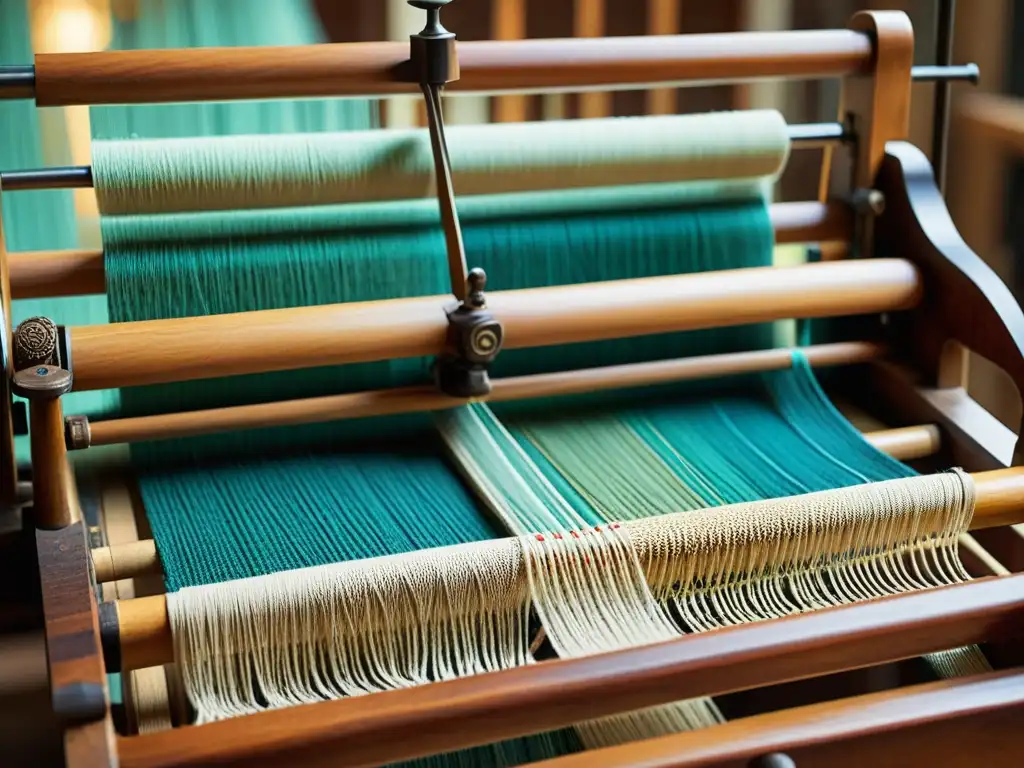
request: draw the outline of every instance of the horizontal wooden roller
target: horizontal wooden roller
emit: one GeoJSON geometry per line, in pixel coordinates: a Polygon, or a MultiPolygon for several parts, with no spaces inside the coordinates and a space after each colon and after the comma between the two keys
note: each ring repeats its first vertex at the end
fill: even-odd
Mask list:
{"type": "MultiPolygon", "coordinates": [[[[145,576],[162,574],[162,570],[155,542],[151,538],[124,544],[91,549],[96,583],[102,583],[145,576]]],[[[934,425],[920,425],[911,427],[875,431],[863,435],[866,441],[896,459],[906,461],[930,456],[937,452],[940,446],[939,430],[934,425]]]]}
{"type": "MultiPolygon", "coordinates": [[[[70,443],[70,449],[193,436],[239,430],[313,423],[404,413],[445,410],[463,405],[465,401],[444,395],[434,387],[425,385],[203,410],[87,422],[88,441],[83,444],[70,443]]],[[[484,400],[496,402],[578,394],[596,391],[653,385],[791,368],[796,351],[806,357],[812,366],[823,367],[860,363],[881,358],[882,347],[868,342],[841,342],[792,349],[782,348],[692,357],[688,358],[533,375],[492,380],[492,392],[484,400]]],[[[928,440],[918,432],[890,438],[891,445],[908,450],[911,442],[917,441],[915,450],[923,450],[928,440]]]]}
{"type": "Polygon", "coordinates": [[[160,562],[154,539],[143,539],[122,544],[92,548],[91,554],[95,579],[98,584],[107,583],[123,579],[132,579],[148,575],[157,575],[162,573],[160,562]]]}
{"type": "Polygon", "coordinates": [[[863,434],[865,440],[882,452],[887,454],[900,461],[910,461],[931,456],[938,452],[941,444],[941,437],[938,427],[934,425],[918,425],[906,427],[883,430],[863,434]]]}
{"type": "Polygon", "coordinates": [[[119,739],[121,768],[219,764],[323,764],[340,765],[380,765],[570,726],[579,722],[700,696],[711,696],[889,662],[999,638],[1019,636],[1024,630],[1024,575],[992,578],[697,634],[662,643],[582,658],[552,661],[435,684],[284,709],[221,721],[197,728],[119,739]]]}
{"type": "MultiPolygon", "coordinates": [[[[488,307],[504,326],[504,347],[509,349],[572,343],[714,327],[743,325],[784,319],[826,317],[895,311],[912,308],[922,299],[921,278],[915,266],[901,259],[873,259],[747,269],[489,293],[488,307]]],[[[75,390],[102,389],[390,359],[435,355],[442,351],[447,330],[444,308],[452,304],[449,297],[437,296],[70,328],[75,390]]]]}
{"type": "MultiPolygon", "coordinates": [[[[629,37],[457,42],[460,78],[446,87],[446,92],[478,92],[606,89],[664,83],[724,81],[766,77],[832,78],[870,69],[873,45],[867,36],[850,30],[824,30],[629,37]]],[[[279,47],[128,51],[36,55],[35,60],[35,98],[38,106],[151,103],[185,101],[361,96],[419,92],[418,80],[407,66],[409,42],[371,42],[279,47]]]]}
{"type": "Polygon", "coordinates": [[[709,765],[769,765],[756,759],[765,755],[783,753],[798,766],[813,765],[846,768],[904,763],[892,752],[898,738],[917,765],[957,765],[969,755],[969,764],[991,766],[1016,765],[1010,754],[1019,735],[1019,724],[1024,714],[1024,672],[1014,669],[898,688],[745,717],[717,726],[531,763],[532,768],[684,768],[704,768],[709,765]]]}
{"type": "Polygon", "coordinates": [[[99,250],[56,250],[44,251],[12,252],[7,255],[9,269],[12,299],[22,299],[104,294],[106,290],[103,252],[99,250]]]}
{"type": "MultiPolygon", "coordinates": [[[[55,250],[45,251],[11,252],[8,256],[12,297],[17,299],[99,294],[106,293],[103,251],[97,250],[55,250]]],[[[777,244],[810,243],[829,243],[841,245],[849,241],[852,233],[852,217],[849,206],[837,203],[791,202],[770,205],[770,214],[777,244]]]]}
{"type": "MultiPolygon", "coordinates": [[[[165,594],[103,604],[101,614],[108,629],[104,633],[105,645],[108,649],[108,663],[111,658],[119,659],[121,670],[127,670],[155,666],[173,661],[173,644],[165,594]]],[[[981,529],[1024,522],[1024,466],[973,474],[976,487],[976,504],[970,530],[981,529]]]]}

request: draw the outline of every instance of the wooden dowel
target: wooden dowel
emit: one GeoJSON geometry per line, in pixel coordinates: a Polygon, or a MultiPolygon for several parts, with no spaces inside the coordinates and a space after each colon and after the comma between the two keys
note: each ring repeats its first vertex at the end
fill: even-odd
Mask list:
{"type": "MultiPolygon", "coordinates": [[[[676,0],[647,0],[647,32],[652,35],[677,34],[679,30],[680,16],[680,3],[676,0]]],[[[670,87],[649,91],[645,94],[646,114],[675,114],[677,106],[676,91],[670,87]]]]}
{"type": "Polygon", "coordinates": [[[864,434],[864,438],[877,449],[901,461],[910,461],[933,455],[938,451],[941,444],[940,430],[934,425],[919,425],[914,426],[884,430],[864,434]]]}
{"type": "MultiPolygon", "coordinates": [[[[526,21],[527,5],[525,0],[495,0],[492,4],[491,36],[492,40],[520,40],[526,37],[526,21]]],[[[527,118],[527,97],[523,94],[510,94],[496,99],[494,105],[494,122],[524,122],[527,118]]]]}
{"type": "Polygon", "coordinates": [[[65,528],[78,520],[77,490],[69,466],[65,444],[64,425],[60,395],[70,389],[70,375],[64,370],[52,366],[40,365],[16,373],[14,378],[15,392],[29,398],[29,423],[31,438],[32,481],[33,493],[32,504],[36,528],[52,530],[65,528]]]}
{"type": "Polygon", "coordinates": [[[96,582],[100,584],[125,579],[133,579],[141,576],[162,574],[162,570],[154,539],[144,539],[123,544],[93,548],[91,552],[96,582]]]}
{"type": "MultiPolygon", "coordinates": [[[[173,661],[173,648],[165,595],[156,595],[150,597],[116,601],[117,609],[121,669],[137,669],[173,661]]],[[[1024,466],[973,474],[976,487],[976,505],[971,530],[1024,522],[1024,466]]]]}
{"type": "MultiPolygon", "coordinates": [[[[12,357],[13,341],[12,337],[13,323],[11,302],[13,282],[10,272],[10,256],[6,248],[2,218],[0,218],[0,506],[13,505],[24,500],[19,498],[19,479],[15,443],[13,400],[11,390],[11,380],[14,373],[12,357]]],[[[0,212],[3,204],[2,194],[0,194],[0,212]]]]}
{"type": "MultiPolygon", "coordinates": [[[[15,252],[8,254],[11,290],[14,299],[54,297],[105,293],[104,254],[98,250],[58,250],[51,251],[15,252]]],[[[769,209],[777,244],[848,241],[852,232],[852,219],[848,206],[839,203],[792,202],[773,204],[769,209]]]]}
{"type": "Polygon", "coordinates": [[[106,292],[103,252],[99,250],[58,250],[52,251],[17,252],[8,255],[13,298],[20,299],[102,294],[106,292]]]}
{"type": "Polygon", "coordinates": [[[853,223],[852,213],[849,206],[835,203],[824,204],[816,202],[790,202],[771,205],[769,211],[777,244],[844,242],[849,242],[852,235],[853,223]]]}
{"type": "MultiPolygon", "coordinates": [[[[573,35],[577,38],[597,38],[610,39],[605,37],[606,17],[605,0],[574,0],[573,35]]],[[[578,100],[578,117],[585,119],[605,117],[611,113],[612,101],[610,92],[605,91],[592,91],[581,93],[578,100]]]]}
{"type": "Polygon", "coordinates": [[[692,635],[672,641],[588,657],[547,662],[435,684],[273,711],[179,731],[122,739],[118,745],[123,768],[209,764],[232,760],[249,765],[256,761],[311,765],[328,760],[333,765],[385,764],[560,728],[583,721],[700,696],[714,695],[868,666],[1019,634],[1024,630],[1024,575],[978,581],[692,635]]]}
{"type": "MultiPolygon", "coordinates": [[[[238,430],[312,423],[404,413],[442,410],[463,405],[465,401],[443,395],[433,386],[417,386],[232,407],[100,421],[89,421],[89,445],[71,446],[77,448],[186,437],[238,430]]],[[[790,368],[795,349],[780,348],[552,373],[492,380],[492,393],[484,399],[495,402],[577,394],[603,390],[644,386],[790,368]]],[[[855,364],[880,358],[882,347],[866,342],[843,342],[805,347],[798,349],[814,367],[855,364]]],[[[904,438],[891,438],[907,451],[923,450],[925,441],[921,434],[908,433],[904,438]]]]}
{"type": "MultiPolygon", "coordinates": [[[[757,77],[835,77],[867,70],[871,66],[872,46],[868,36],[848,30],[826,30],[665,36],[461,42],[457,46],[461,75],[446,91],[473,92],[573,90],[673,83],[739,80],[757,77]]],[[[315,45],[296,47],[217,48],[52,54],[36,55],[36,103],[40,106],[381,95],[418,92],[418,84],[405,65],[410,50],[406,41],[315,45]]]]}
{"type": "Polygon", "coordinates": [[[1017,156],[1024,154],[1024,99],[988,93],[977,93],[965,95],[962,105],[958,106],[957,119],[970,130],[975,141],[988,142],[1017,156]]]}
{"type": "MultiPolygon", "coordinates": [[[[96,582],[100,583],[163,574],[154,539],[146,539],[125,544],[94,548],[92,552],[96,582]]],[[[940,447],[940,438],[937,428],[931,425],[918,426],[871,432],[863,435],[866,441],[897,460],[909,460],[934,454],[940,447]]],[[[992,558],[975,543],[975,547],[986,557],[992,558]]]]}
{"type": "MultiPolygon", "coordinates": [[[[893,258],[737,270],[490,293],[488,307],[504,326],[506,349],[571,343],[798,318],[828,317],[894,311],[913,307],[919,302],[922,288],[919,273],[909,262],[893,258]]],[[[76,390],[101,389],[438,354],[443,348],[447,327],[444,309],[450,298],[439,296],[70,328],[76,390]]]]}
{"type": "Polygon", "coordinates": [[[717,726],[531,763],[532,768],[666,768],[693,768],[711,765],[769,765],[755,759],[768,754],[785,753],[797,766],[814,765],[842,768],[850,766],[908,764],[892,753],[896,738],[901,738],[920,765],[1015,765],[1015,759],[1009,755],[1018,736],[1020,719],[1024,714],[1024,673],[1015,669],[904,687],[741,718],[717,726]],[[975,736],[984,733],[983,741],[975,736]]]}

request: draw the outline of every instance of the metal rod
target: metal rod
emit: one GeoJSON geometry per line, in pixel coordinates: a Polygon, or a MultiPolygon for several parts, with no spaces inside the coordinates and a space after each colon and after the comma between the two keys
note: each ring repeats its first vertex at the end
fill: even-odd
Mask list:
{"type": "MultiPolygon", "coordinates": [[[[936,83],[934,99],[932,149],[931,158],[938,190],[944,195],[946,178],[946,163],[949,121],[950,82],[946,79],[936,83]]],[[[952,63],[955,13],[955,0],[939,0],[936,39],[936,66],[944,67],[952,63]]]]}
{"type": "Polygon", "coordinates": [[[848,132],[843,124],[838,122],[824,123],[798,124],[788,126],[788,130],[790,141],[798,145],[817,145],[827,143],[843,143],[851,141],[855,138],[854,134],[848,132]]]}
{"type": "Polygon", "coordinates": [[[914,82],[934,82],[939,84],[957,82],[967,82],[973,85],[977,85],[980,78],[980,70],[977,64],[972,64],[941,66],[935,65],[920,65],[912,68],[912,78],[914,82]]]}
{"type": "Polygon", "coordinates": [[[423,89],[425,99],[429,130],[434,158],[437,189],[442,224],[445,236],[452,292],[460,302],[465,300],[467,293],[467,266],[459,218],[456,210],[455,195],[451,177],[450,162],[445,137],[439,86],[424,84],[423,89]]]}
{"type": "Polygon", "coordinates": [[[72,166],[30,170],[4,172],[0,173],[0,189],[6,192],[30,190],[72,188],[87,188],[93,186],[92,170],[90,166],[72,166]]]}
{"type": "Polygon", "coordinates": [[[0,66],[0,100],[7,99],[30,99],[35,97],[35,71],[33,65],[16,65],[14,66],[0,66]]]}

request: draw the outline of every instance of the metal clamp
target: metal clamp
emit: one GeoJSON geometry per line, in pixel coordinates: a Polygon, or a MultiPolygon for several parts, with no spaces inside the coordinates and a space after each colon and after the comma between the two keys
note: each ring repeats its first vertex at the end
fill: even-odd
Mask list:
{"type": "Polygon", "coordinates": [[[449,323],[444,352],[436,360],[434,366],[435,382],[441,391],[454,397],[465,398],[485,396],[491,392],[489,368],[500,350],[503,338],[503,329],[499,321],[487,310],[485,297],[486,275],[482,269],[473,269],[469,277],[469,293],[463,302],[447,313],[449,323]]]}
{"type": "Polygon", "coordinates": [[[13,367],[15,372],[12,381],[13,393],[29,400],[57,398],[71,390],[73,381],[65,329],[44,317],[32,317],[19,324],[13,335],[13,367]]]}

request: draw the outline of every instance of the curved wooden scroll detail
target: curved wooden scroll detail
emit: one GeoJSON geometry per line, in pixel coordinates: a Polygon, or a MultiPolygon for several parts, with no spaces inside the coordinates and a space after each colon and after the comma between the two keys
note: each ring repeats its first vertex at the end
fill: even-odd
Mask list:
{"type": "MultiPolygon", "coordinates": [[[[954,339],[1002,368],[1012,379],[1024,399],[1024,313],[1006,285],[984,261],[967,246],[955,226],[937,188],[930,163],[922,151],[908,142],[888,142],[876,186],[886,194],[886,208],[876,225],[875,255],[880,256],[899,256],[915,263],[923,278],[925,299],[918,308],[894,320],[895,341],[903,359],[914,361],[923,370],[937,373],[945,344],[954,339]]],[[[1024,448],[1018,437],[1013,455],[1013,465],[1024,463],[1024,448]]]]}

